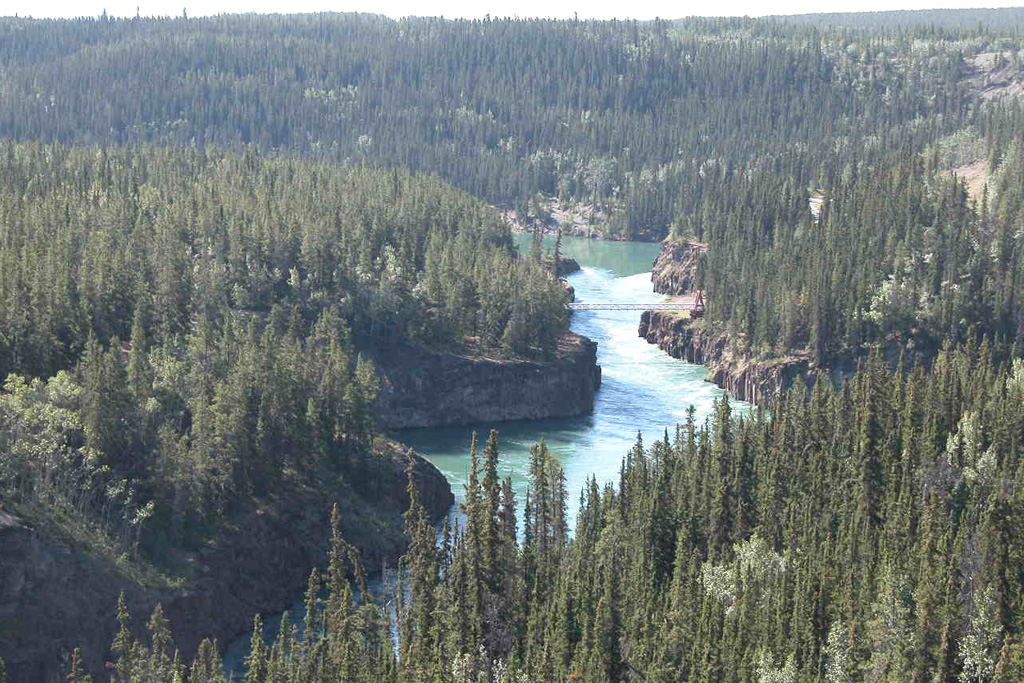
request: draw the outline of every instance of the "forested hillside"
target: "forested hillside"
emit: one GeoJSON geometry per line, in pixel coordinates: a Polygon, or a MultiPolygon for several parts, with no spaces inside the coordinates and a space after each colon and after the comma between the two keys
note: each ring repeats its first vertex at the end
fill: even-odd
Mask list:
{"type": "Polygon", "coordinates": [[[819,153],[824,205],[818,220],[808,211],[806,194],[793,179],[767,170],[722,173],[730,182],[730,202],[693,227],[678,232],[710,243],[703,280],[708,292],[708,320],[747,344],[752,352],[786,353],[807,348],[820,367],[861,353],[866,345],[886,344],[897,355],[900,348],[924,358],[932,357],[944,341],[964,341],[972,333],[989,335],[1004,355],[1019,341],[1024,325],[1021,308],[1024,267],[1020,237],[1024,191],[1024,112],[1019,98],[986,106],[974,123],[947,135],[922,118],[901,126],[865,131],[862,137],[837,141],[836,148],[819,153]]]}
{"type": "Polygon", "coordinates": [[[393,340],[449,348],[465,344],[522,354],[545,354],[563,331],[563,289],[540,264],[515,260],[508,232],[487,216],[478,202],[434,179],[395,171],[368,171],[186,151],[137,148],[118,150],[6,144],[0,152],[4,182],[0,193],[0,373],[6,377],[0,408],[6,427],[0,437],[0,489],[9,500],[67,507],[109,528],[133,547],[166,535],[203,537],[203,529],[248,494],[269,492],[286,471],[343,464],[368,452],[375,430],[371,405],[378,381],[374,367],[359,354],[359,346],[393,340]]]}
{"type": "Polygon", "coordinates": [[[0,506],[40,530],[72,537],[76,546],[116,560],[122,572],[149,587],[175,587],[195,579],[194,558],[255,509],[281,501],[286,511],[308,499],[307,488],[362,512],[377,535],[362,532],[361,546],[379,555],[397,550],[384,508],[401,492],[380,490],[396,466],[378,441],[373,404],[380,378],[359,349],[392,345],[544,357],[564,330],[563,288],[540,263],[515,258],[509,234],[478,201],[432,177],[226,155],[194,150],[71,148],[3,143],[0,158],[0,335],[0,506]]]}
{"type": "MultiPolygon", "coordinates": [[[[198,644],[196,613],[266,608],[262,590],[287,585],[263,565],[309,566],[330,500],[339,499],[325,570],[310,577],[303,629],[284,623],[271,646],[257,623],[245,683],[655,683],[1014,683],[1024,680],[1024,467],[1020,456],[1024,428],[1024,58],[1018,11],[816,20],[690,19],[676,22],[390,19],[365,14],[54,21],[0,18],[0,528],[5,572],[14,548],[43,567],[74,567],[49,540],[91,555],[86,593],[37,604],[48,588],[17,567],[0,586],[0,645],[8,659],[34,646],[67,652],[65,683],[85,683],[107,654],[95,639],[114,622],[78,608],[113,601],[113,577],[151,592],[122,601],[108,669],[118,683],[213,683],[225,680],[216,643],[198,644]],[[697,241],[685,282],[705,292],[706,317],[684,323],[727,343],[738,364],[798,357],[813,376],[741,420],[722,397],[705,425],[694,419],[625,455],[618,480],[567,492],[559,458],[542,442],[533,449],[528,498],[516,501],[512,482],[499,480],[498,435],[471,449],[461,523],[432,526],[452,497],[439,472],[410,453],[408,490],[398,489],[402,447],[381,436],[374,405],[388,360],[419,371],[419,353],[461,357],[391,386],[431,404],[441,386],[476,401],[466,369],[481,357],[497,370],[520,362],[534,377],[559,360],[566,291],[540,253],[517,255],[508,222],[490,203],[537,232],[577,210],[601,217],[600,235],[697,241]],[[372,595],[356,549],[397,556],[397,506],[404,507],[408,549],[394,585],[372,595]],[[127,612],[167,597],[143,633],[127,612]],[[174,649],[167,614],[190,626],[182,654],[174,649]],[[567,496],[581,499],[579,519],[567,519],[567,496]]],[[[593,403],[595,346],[577,337],[584,398],[593,403]]],[[[53,669],[18,660],[13,683],[56,680],[53,669]]]]}
{"type": "Polygon", "coordinates": [[[934,29],[959,29],[982,32],[986,30],[1020,30],[1024,25],[1024,7],[969,9],[891,10],[887,11],[807,14],[769,17],[783,23],[815,26],[853,28],[867,30],[919,27],[934,29]]]}
{"type": "MultiPolygon", "coordinates": [[[[436,172],[457,186],[509,210],[523,224],[551,223],[554,206],[597,208],[605,235],[687,236],[712,245],[700,285],[708,290],[709,320],[754,353],[783,354],[808,349],[819,367],[862,354],[865,345],[897,340],[911,352],[930,358],[946,338],[964,340],[972,326],[1010,348],[1019,332],[1020,262],[1015,234],[1020,218],[1022,112],[1018,94],[1024,87],[1019,35],[1010,19],[990,28],[949,24],[904,25],[894,20],[875,30],[783,25],[772,20],[692,19],[673,23],[401,20],[365,15],[248,16],[201,19],[40,21],[0,19],[0,59],[7,77],[0,91],[0,135],[79,143],[188,145],[436,172]],[[812,196],[824,207],[816,220],[807,207],[812,196]]],[[[1004,14],[985,14],[990,25],[1004,14]]]]}
{"type": "Polygon", "coordinates": [[[396,22],[376,15],[225,16],[205,19],[38,21],[10,18],[0,20],[0,60],[6,79],[0,91],[0,135],[78,144],[147,142],[176,145],[258,146],[261,151],[435,171],[466,191],[530,217],[545,214],[548,196],[602,207],[613,215],[605,230],[618,235],[663,234],[673,222],[686,222],[730,201],[729,192],[706,177],[746,167],[786,178],[799,194],[824,182],[819,158],[842,141],[896,130],[914,120],[933,136],[959,129],[970,108],[958,81],[965,51],[999,43],[1000,38],[918,29],[870,38],[774,25],[771,21],[694,19],[681,22],[450,21],[412,18],[396,22]]]}
{"type": "MultiPolygon", "coordinates": [[[[570,541],[560,467],[543,443],[534,448],[530,490],[519,520],[525,533],[516,540],[517,503],[508,484],[498,482],[498,437],[493,431],[482,454],[473,451],[463,527],[446,529],[440,545],[415,498],[405,521],[412,543],[404,564],[409,574],[390,597],[398,603],[397,654],[373,597],[361,586],[366,603],[356,604],[346,576],[355,558],[337,532],[327,577],[331,598],[318,599],[321,576],[314,573],[307,596],[304,637],[285,621],[271,649],[256,629],[245,681],[421,681],[457,683],[547,681],[696,681],[741,683],[852,682],[1015,683],[1024,677],[1024,546],[1016,531],[1024,519],[1021,437],[1024,432],[1024,363],[996,369],[985,346],[943,353],[931,371],[888,372],[878,355],[841,391],[820,383],[810,395],[800,386],[786,395],[771,413],[736,419],[726,398],[703,427],[691,420],[646,449],[640,440],[625,458],[617,487],[590,482],[570,541]]],[[[152,644],[122,634],[115,646],[120,681],[173,681],[186,669],[171,660],[165,626],[156,614],[151,622],[152,644]]],[[[220,680],[216,657],[210,650],[190,668],[192,680],[220,680]]]]}

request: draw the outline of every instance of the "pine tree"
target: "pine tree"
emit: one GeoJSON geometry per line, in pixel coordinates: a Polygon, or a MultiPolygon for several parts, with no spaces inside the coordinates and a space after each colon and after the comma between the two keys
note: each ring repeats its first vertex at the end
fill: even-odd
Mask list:
{"type": "Polygon", "coordinates": [[[129,385],[134,396],[139,403],[143,403],[148,397],[152,386],[152,371],[149,361],[149,347],[143,318],[142,307],[137,305],[133,320],[131,332],[129,357],[127,370],[129,385]]]}
{"type": "Polygon", "coordinates": [[[917,607],[917,623],[915,641],[914,676],[920,681],[929,681],[940,662],[941,632],[943,609],[942,598],[945,570],[945,539],[941,516],[943,512],[938,494],[933,492],[929,498],[922,521],[922,535],[919,558],[919,574],[915,599],[917,607]]]}
{"type": "Polygon", "coordinates": [[[433,626],[438,578],[434,530],[419,499],[414,473],[415,469],[414,452],[410,449],[408,456],[408,480],[407,491],[410,501],[409,508],[405,514],[406,532],[410,540],[408,551],[400,565],[408,574],[407,600],[400,615],[400,635],[399,639],[401,676],[412,683],[426,683],[432,680],[439,667],[437,657],[438,653],[433,626]]]}
{"type": "Polygon", "coordinates": [[[224,676],[222,663],[216,642],[204,638],[200,643],[191,666],[188,679],[189,683],[222,683],[224,676]]]}
{"type": "Polygon", "coordinates": [[[498,431],[491,429],[484,451],[484,475],[481,483],[484,512],[481,518],[486,527],[482,529],[483,541],[483,573],[489,590],[496,591],[500,582],[499,566],[502,541],[502,531],[500,526],[501,486],[498,475],[499,448],[498,443],[498,431]]]}
{"type": "MultiPolygon", "coordinates": [[[[82,654],[80,648],[75,648],[71,656],[68,673],[65,679],[65,683],[91,683],[93,678],[85,673],[82,661],[82,654]]],[[[0,680],[3,680],[2,671],[0,667],[0,680]]]]}
{"type": "Polygon", "coordinates": [[[733,488],[734,477],[732,475],[733,436],[730,405],[727,397],[723,395],[717,402],[714,409],[714,437],[712,443],[713,488],[712,494],[709,547],[713,558],[724,558],[734,539],[735,492],[733,488]]]}
{"type": "Polygon", "coordinates": [[[245,683],[267,683],[269,663],[269,650],[263,635],[263,619],[258,613],[254,618],[252,634],[250,641],[250,651],[245,660],[246,671],[244,679],[245,683]]]}
{"type": "Polygon", "coordinates": [[[171,651],[172,641],[169,621],[164,617],[162,605],[158,602],[146,627],[150,632],[151,642],[149,668],[150,674],[159,677],[170,678],[171,651]]]}
{"type": "Polygon", "coordinates": [[[125,594],[121,592],[118,600],[117,613],[118,631],[111,647],[113,654],[117,656],[116,666],[119,679],[125,681],[132,681],[135,674],[135,670],[138,659],[137,647],[130,630],[131,618],[126,605],[125,594]]]}
{"type": "Polygon", "coordinates": [[[1024,679],[1024,647],[1015,639],[1008,635],[1004,637],[999,659],[992,676],[992,683],[1013,683],[1024,679]]]}

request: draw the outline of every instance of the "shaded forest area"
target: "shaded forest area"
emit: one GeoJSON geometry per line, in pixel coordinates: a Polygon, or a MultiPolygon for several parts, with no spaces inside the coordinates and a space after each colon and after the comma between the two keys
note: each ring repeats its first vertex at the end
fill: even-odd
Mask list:
{"type": "Polygon", "coordinates": [[[379,439],[372,406],[379,382],[377,371],[359,350],[390,345],[541,358],[551,353],[565,328],[564,289],[544,265],[516,258],[509,233],[479,201],[431,176],[219,154],[197,150],[76,148],[0,142],[0,324],[0,502],[4,510],[112,560],[121,572],[148,587],[174,588],[194,579],[223,531],[254,510],[321,490],[364,510],[369,521],[361,546],[378,552],[392,542],[379,506],[402,492],[377,490],[393,468],[390,443],[379,439]]]}

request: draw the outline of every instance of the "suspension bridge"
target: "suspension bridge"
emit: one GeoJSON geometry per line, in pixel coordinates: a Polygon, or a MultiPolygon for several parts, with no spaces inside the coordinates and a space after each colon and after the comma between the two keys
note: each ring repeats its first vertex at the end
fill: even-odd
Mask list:
{"type": "Polygon", "coordinates": [[[672,301],[656,303],[598,303],[576,302],[566,304],[567,310],[642,310],[677,311],[689,311],[693,317],[698,317],[704,313],[705,308],[702,290],[692,294],[679,297],[672,301]]]}

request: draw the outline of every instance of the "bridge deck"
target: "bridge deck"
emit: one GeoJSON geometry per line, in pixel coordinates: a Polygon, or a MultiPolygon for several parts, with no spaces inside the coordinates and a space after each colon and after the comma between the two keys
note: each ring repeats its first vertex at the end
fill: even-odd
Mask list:
{"type": "Polygon", "coordinates": [[[591,303],[579,302],[566,304],[566,308],[570,310],[670,310],[690,311],[694,309],[694,302],[688,302],[648,303],[591,303]]]}

